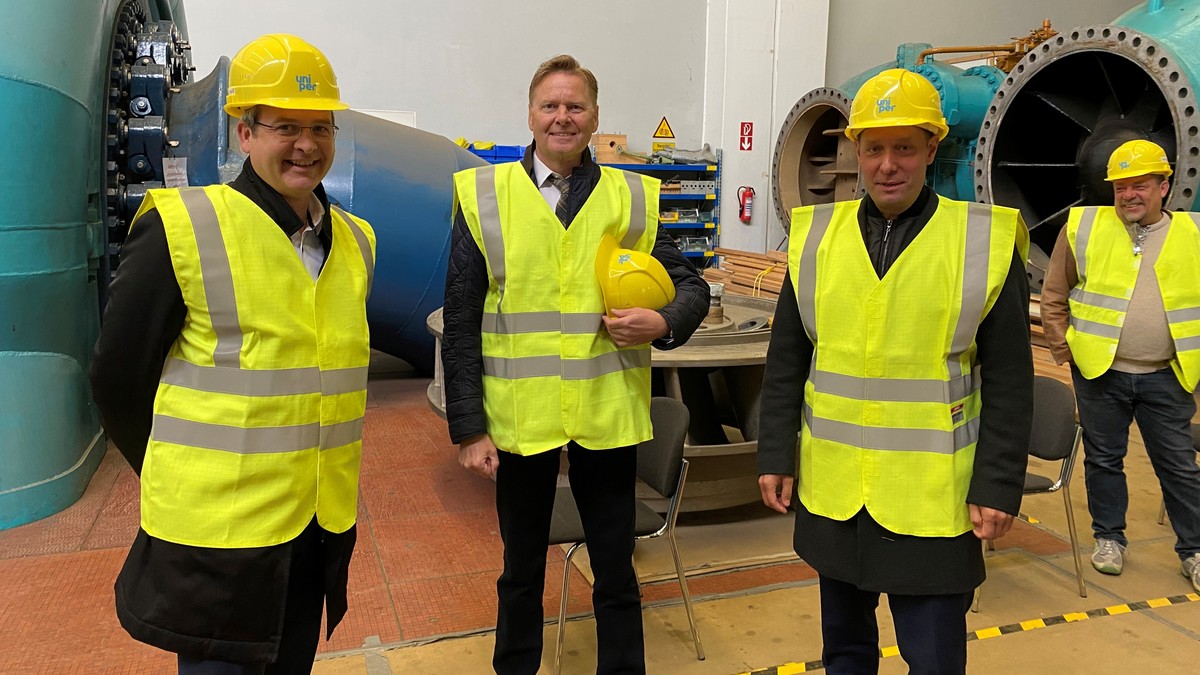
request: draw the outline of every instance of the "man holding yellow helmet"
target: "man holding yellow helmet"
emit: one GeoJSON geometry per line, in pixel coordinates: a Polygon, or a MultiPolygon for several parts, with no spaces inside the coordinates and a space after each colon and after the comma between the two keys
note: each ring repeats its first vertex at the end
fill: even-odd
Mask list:
{"type": "Polygon", "coordinates": [[[179,673],[306,673],[311,669],[325,606],[330,634],[345,614],[348,565],[353,551],[369,349],[365,304],[374,270],[374,233],[367,223],[331,204],[321,184],[336,155],[334,111],[345,109],[332,68],[320,50],[296,36],[273,33],[250,42],[231,60],[225,112],[237,119],[237,142],[248,157],[239,176],[229,185],[149,191],[131,227],[111,294],[91,373],[94,394],[110,436],[141,478],[141,526],[116,584],[116,609],[122,625],[137,640],[177,653],[179,673]]]}
{"type": "Polygon", "coordinates": [[[1135,139],[1118,146],[1109,158],[1106,178],[1113,186],[1114,206],[1073,207],[1053,251],[1042,294],[1042,320],[1051,351],[1058,363],[1071,363],[1085,450],[1085,477],[1095,540],[1092,565],[1103,574],[1121,574],[1128,542],[1124,532],[1128,493],[1123,467],[1130,423],[1136,418],[1146,451],[1162,487],[1165,506],[1178,540],[1174,548],[1181,561],[1180,571],[1200,592],[1200,477],[1190,424],[1197,408],[1193,393],[1200,381],[1200,232],[1195,213],[1163,210],[1172,171],[1164,148],[1148,140],[1135,139]]]}
{"type": "Polygon", "coordinates": [[[925,185],[926,171],[948,131],[937,90],[919,74],[894,68],[867,80],[854,98],[846,134],[855,143],[866,196],[860,200],[797,208],[792,213],[787,276],[776,310],[763,385],[758,461],[763,502],[777,511],[796,510],[794,549],[819,572],[824,666],[828,673],[876,672],[879,656],[876,610],[881,592],[888,594],[901,655],[914,673],[965,673],[965,614],[985,574],[980,541],[1004,536],[1020,506],[1032,412],[1032,366],[1028,335],[1028,293],[1024,264],[1029,234],[1016,210],[944,199],[925,185]]]}
{"type": "Polygon", "coordinates": [[[594,75],[571,56],[561,55],[542,63],[529,85],[528,125],[535,138],[522,161],[462,171],[455,175],[456,214],[446,286],[442,359],[446,376],[446,409],[451,439],[458,444],[460,465],[496,481],[496,502],[505,568],[497,583],[499,604],[493,667],[497,673],[535,674],[541,663],[546,556],[561,450],[567,450],[572,491],[583,520],[593,571],[600,673],[645,673],[639,589],[632,564],[635,503],[636,445],[650,438],[650,347],[669,348],[684,343],[708,313],[708,286],[658,225],[658,180],[595,164],[587,146],[598,125],[598,86],[594,75]]]}

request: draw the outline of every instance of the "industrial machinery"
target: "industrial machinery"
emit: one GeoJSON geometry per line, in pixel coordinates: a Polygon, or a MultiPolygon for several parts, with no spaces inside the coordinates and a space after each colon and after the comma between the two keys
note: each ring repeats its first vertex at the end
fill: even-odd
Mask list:
{"type": "Polygon", "coordinates": [[[1118,145],[1134,138],[1147,138],[1166,148],[1175,172],[1166,208],[1194,210],[1200,199],[1200,119],[1196,90],[1200,68],[1200,3],[1195,0],[1150,0],[1117,17],[1112,24],[1077,27],[1057,34],[1048,24],[1009,45],[941,48],[910,44],[900,45],[896,61],[873,68],[838,86],[815,89],[800,99],[785,120],[776,145],[773,170],[774,201],[781,222],[788,227],[792,207],[856,198],[859,194],[854,146],[842,135],[853,96],[861,83],[884,68],[903,67],[924,75],[937,85],[951,130],[930,171],[929,182],[941,195],[1019,208],[1033,239],[1028,268],[1032,290],[1040,290],[1048,255],[1072,205],[1111,203],[1111,188],[1103,181],[1106,159],[1118,145]],[[932,54],[953,51],[1001,52],[996,66],[975,66],[964,70],[926,58],[932,54]]]}
{"type": "Polygon", "coordinates": [[[1195,210],[1200,196],[1200,119],[1196,88],[1200,81],[1200,3],[1193,0],[1152,0],[1130,10],[1110,24],[1073,28],[1031,50],[1006,77],[988,109],[978,140],[974,162],[974,199],[1020,208],[1038,251],[1031,251],[1031,285],[1040,288],[1045,262],[1070,207],[1083,204],[1112,204],[1112,190],[1103,179],[1108,157],[1118,145],[1136,138],[1147,138],[1165,148],[1175,170],[1165,206],[1169,209],[1195,210]]]}
{"type": "Polygon", "coordinates": [[[965,69],[930,59],[933,55],[953,51],[982,51],[1003,50],[1008,54],[1024,45],[1019,39],[1012,45],[936,48],[926,43],[905,43],[898,47],[895,61],[879,65],[851,78],[837,87],[822,87],[805,94],[787,115],[776,144],[773,160],[773,195],[776,211],[785,229],[790,225],[791,208],[857,198],[859,194],[858,166],[853,143],[844,135],[853,96],[865,81],[886,69],[903,68],[920,74],[932,82],[942,98],[943,112],[950,127],[949,135],[941,142],[928,179],[938,192],[947,196],[969,198],[974,186],[969,164],[975,153],[976,139],[989,103],[1005,77],[1005,73],[993,65],[978,65],[965,69]]]}
{"type": "MultiPolygon", "coordinates": [[[[203,185],[232,180],[243,163],[231,120],[222,112],[229,60],[223,58],[211,74],[192,84],[183,0],[47,0],[10,4],[0,28],[0,115],[10,144],[0,162],[0,193],[6,206],[0,217],[0,530],[31,521],[65,508],[80,496],[104,453],[104,438],[88,384],[87,370],[111,273],[119,264],[120,244],[147,189],[160,186],[203,185]]],[[[402,358],[421,371],[432,372],[434,340],[424,329],[424,317],[441,305],[452,213],[451,173],[483,162],[444,138],[350,111],[338,114],[337,158],[324,183],[331,198],[372,223],[377,233],[377,267],[368,311],[373,347],[402,358]]]]}

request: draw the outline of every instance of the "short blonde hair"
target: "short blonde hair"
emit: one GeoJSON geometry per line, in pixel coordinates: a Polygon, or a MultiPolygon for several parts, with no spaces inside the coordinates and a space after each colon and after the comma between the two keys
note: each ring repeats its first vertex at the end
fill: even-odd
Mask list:
{"type": "Polygon", "coordinates": [[[584,80],[594,105],[598,105],[598,83],[593,73],[580,65],[575,57],[565,54],[560,54],[549,59],[540,64],[531,81],[529,88],[529,103],[532,107],[534,91],[539,84],[550,75],[561,72],[580,77],[584,80]]]}

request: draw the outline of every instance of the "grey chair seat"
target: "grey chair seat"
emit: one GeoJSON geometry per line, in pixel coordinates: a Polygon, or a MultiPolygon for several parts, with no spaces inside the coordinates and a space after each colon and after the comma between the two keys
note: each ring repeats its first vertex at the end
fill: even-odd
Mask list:
{"type": "MultiPolygon", "coordinates": [[[[577,542],[586,539],[579,512],[569,487],[557,488],[550,530],[550,542],[577,542]]],[[[666,518],[639,500],[636,504],[635,523],[635,537],[641,537],[650,535],[659,531],[666,523],[666,518]]]]}
{"type": "Polygon", "coordinates": [[[1024,485],[1024,493],[1035,493],[1048,492],[1054,486],[1055,482],[1049,478],[1037,474],[1026,473],[1024,485]]]}

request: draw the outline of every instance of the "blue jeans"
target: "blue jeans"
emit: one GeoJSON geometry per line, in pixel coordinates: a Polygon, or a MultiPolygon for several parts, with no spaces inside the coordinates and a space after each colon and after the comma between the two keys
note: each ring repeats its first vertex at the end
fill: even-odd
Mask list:
{"type": "Polygon", "coordinates": [[[1196,400],[1180,384],[1170,368],[1147,374],[1132,374],[1110,370],[1092,380],[1086,380],[1073,365],[1072,372],[1083,433],[1085,478],[1094,537],[1114,540],[1124,547],[1128,542],[1125,533],[1128,492],[1123,463],[1128,447],[1128,431],[1132,420],[1136,419],[1152,466],[1160,482],[1167,511],[1177,537],[1175,548],[1181,559],[1200,551],[1200,472],[1190,430],[1191,417],[1196,413],[1196,400]]]}

